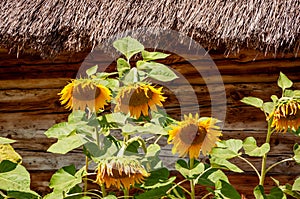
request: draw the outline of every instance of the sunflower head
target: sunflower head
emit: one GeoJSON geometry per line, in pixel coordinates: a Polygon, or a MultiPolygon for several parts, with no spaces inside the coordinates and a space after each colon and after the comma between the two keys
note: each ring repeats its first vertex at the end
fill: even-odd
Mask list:
{"type": "Polygon", "coordinates": [[[287,100],[282,102],[277,105],[274,111],[270,116],[271,118],[273,115],[272,127],[275,127],[276,132],[281,132],[286,133],[288,129],[293,129],[297,130],[300,126],[300,105],[298,101],[294,99],[289,99],[287,100]]]}
{"type": "Polygon", "coordinates": [[[184,115],[184,120],[180,122],[176,125],[172,126],[169,134],[168,143],[173,144],[172,153],[179,153],[179,157],[183,157],[189,154],[189,158],[198,158],[200,154],[200,150],[205,156],[214,147],[216,142],[219,141],[219,138],[222,134],[220,128],[216,124],[219,120],[212,118],[199,118],[198,114],[195,115],[189,114],[189,116],[184,115]]]}
{"type": "Polygon", "coordinates": [[[127,189],[128,190],[132,184],[133,187],[136,183],[142,183],[145,177],[147,177],[150,175],[144,168],[140,163],[138,160],[127,157],[113,157],[104,160],[99,163],[97,171],[97,175],[96,182],[100,185],[105,183],[107,188],[108,188],[112,185],[113,185],[119,189],[122,187],[127,189]]]}
{"type": "Polygon", "coordinates": [[[139,83],[121,88],[121,89],[116,97],[116,104],[117,102],[115,109],[116,112],[120,111],[127,114],[128,112],[133,117],[138,119],[141,115],[148,116],[149,112],[148,113],[149,108],[152,110],[156,110],[156,106],[162,106],[162,102],[167,98],[163,97],[162,87],[158,88],[157,89],[150,85],[151,84],[139,83]]]}
{"type": "Polygon", "coordinates": [[[65,104],[66,108],[72,110],[70,109],[76,110],[78,109],[83,110],[87,107],[94,111],[97,111],[104,108],[104,105],[107,105],[107,101],[111,100],[111,94],[110,90],[106,87],[100,84],[97,84],[90,79],[77,79],[73,80],[63,88],[61,92],[59,93],[60,97],[61,104],[65,104]]]}

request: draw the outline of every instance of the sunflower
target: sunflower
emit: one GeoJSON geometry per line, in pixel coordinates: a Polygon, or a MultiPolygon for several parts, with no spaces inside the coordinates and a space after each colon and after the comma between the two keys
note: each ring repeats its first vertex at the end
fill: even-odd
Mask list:
{"type": "Polygon", "coordinates": [[[168,144],[174,144],[172,151],[174,155],[177,151],[180,157],[183,157],[189,154],[189,158],[198,158],[200,154],[200,150],[205,156],[214,147],[216,142],[220,140],[218,137],[222,135],[220,127],[216,126],[216,122],[220,122],[216,119],[212,118],[199,118],[198,113],[194,117],[190,113],[189,116],[185,115],[184,120],[180,122],[175,126],[171,126],[171,130],[169,132],[168,144]]]}
{"type": "Polygon", "coordinates": [[[138,119],[141,115],[148,116],[149,114],[148,110],[150,106],[151,111],[152,110],[157,110],[157,105],[162,106],[161,102],[165,102],[166,97],[163,97],[162,87],[161,87],[157,89],[150,85],[150,84],[141,83],[133,85],[124,87],[121,89],[116,97],[116,101],[117,105],[116,104],[115,110],[116,112],[120,111],[127,114],[128,112],[133,117],[138,119]]]}
{"type": "Polygon", "coordinates": [[[138,160],[127,157],[113,157],[104,160],[100,162],[98,166],[96,182],[100,185],[104,183],[105,183],[107,188],[108,188],[112,185],[118,188],[119,189],[122,187],[128,190],[129,190],[131,184],[133,186],[137,183],[142,183],[145,177],[147,177],[150,175],[144,168],[140,163],[138,160]]]}
{"type": "Polygon", "coordinates": [[[286,133],[289,128],[292,129],[297,130],[300,126],[300,105],[298,101],[294,99],[290,99],[277,105],[277,106],[274,111],[269,117],[270,119],[273,115],[273,120],[271,126],[274,127],[277,132],[281,132],[286,133]]]}
{"type": "Polygon", "coordinates": [[[108,102],[111,98],[111,93],[109,89],[104,86],[100,84],[96,84],[96,83],[89,79],[75,79],[70,82],[70,83],[66,85],[58,95],[60,95],[60,98],[61,104],[66,104],[65,107],[70,110],[72,109],[75,110],[79,109],[83,110],[87,107],[94,111],[97,111],[104,108],[104,105],[107,105],[107,100],[108,102]]]}

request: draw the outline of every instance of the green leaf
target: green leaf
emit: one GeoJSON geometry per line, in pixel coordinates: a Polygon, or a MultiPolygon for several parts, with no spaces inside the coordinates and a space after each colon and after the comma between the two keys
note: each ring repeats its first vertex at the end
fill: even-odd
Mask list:
{"type": "Polygon", "coordinates": [[[119,149],[118,148],[115,144],[110,141],[107,137],[103,137],[100,141],[100,147],[94,143],[90,142],[86,143],[84,146],[85,151],[84,151],[87,156],[91,158],[96,162],[103,158],[115,156],[119,149]]]}
{"type": "Polygon", "coordinates": [[[240,194],[236,191],[234,187],[227,182],[222,180],[221,180],[216,183],[216,189],[220,190],[221,194],[226,197],[232,199],[241,199],[241,198],[240,194]]]}
{"type": "Polygon", "coordinates": [[[114,48],[115,48],[123,54],[127,59],[128,60],[135,54],[140,52],[144,50],[144,46],[137,40],[131,37],[127,37],[117,40],[114,42],[113,43],[114,48]]]}
{"type": "Polygon", "coordinates": [[[59,139],[63,137],[67,136],[73,132],[76,128],[76,125],[74,124],[70,124],[66,122],[62,122],[54,125],[45,132],[45,135],[49,138],[57,138],[59,139]]]}
{"type": "Polygon", "coordinates": [[[83,145],[88,142],[87,141],[84,137],[86,136],[78,134],[77,134],[73,134],[67,137],[64,137],[58,140],[57,142],[50,146],[48,150],[46,151],[53,153],[65,154],[70,151],[83,145]]]}
{"type": "Polygon", "coordinates": [[[287,184],[283,186],[278,187],[284,192],[284,193],[291,196],[295,198],[300,198],[300,196],[299,192],[295,191],[292,190],[292,185],[288,184],[287,184]]]}
{"type": "Polygon", "coordinates": [[[42,198],[45,199],[59,199],[64,198],[63,192],[58,191],[54,191],[48,194],[44,197],[42,198]]]}
{"type": "Polygon", "coordinates": [[[242,102],[248,105],[249,105],[259,108],[263,108],[263,100],[259,99],[261,98],[251,97],[245,97],[240,101],[242,102]]]}
{"type": "Polygon", "coordinates": [[[14,149],[10,144],[0,144],[0,162],[4,160],[8,160],[15,163],[20,163],[22,162],[22,158],[14,149]]]}
{"type": "Polygon", "coordinates": [[[280,73],[280,77],[279,75],[278,81],[277,83],[280,88],[282,88],[283,92],[286,88],[288,88],[292,87],[293,83],[286,75],[281,72],[280,73]]]}
{"type": "Polygon", "coordinates": [[[145,50],[143,51],[142,52],[142,56],[144,61],[148,61],[160,59],[163,59],[169,56],[171,54],[160,53],[162,52],[150,52],[145,50]]]}
{"type": "Polygon", "coordinates": [[[259,185],[258,185],[254,188],[254,192],[253,192],[256,199],[267,199],[266,195],[265,195],[263,186],[259,185]]]}
{"type": "Polygon", "coordinates": [[[287,97],[294,97],[294,91],[292,90],[287,89],[285,90],[284,91],[284,95],[282,96],[287,97]]]}
{"type": "Polygon", "coordinates": [[[156,63],[160,66],[155,67],[150,71],[148,75],[152,78],[160,81],[165,82],[171,81],[179,77],[168,67],[165,65],[156,63]]]}
{"type": "Polygon", "coordinates": [[[118,198],[114,195],[109,195],[103,198],[104,199],[116,199],[118,198]]]}
{"type": "Polygon", "coordinates": [[[165,196],[167,191],[171,188],[172,185],[170,183],[169,185],[162,187],[157,188],[149,190],[143,193],[136,196],[135,198],[138,199],[159,199],[164,196],[165,196]]]}
{"type": "Polygon", "coordinates": [[[274,108],[274,103],[272,102],[265,102],[267,103],[263,103],[263,108],[264,112],[269,113],[267,114],[271,114],[273,112],[274,108]]]}
{"type": "Polygon", "coordinates": [[[298,177],[294,182],[293,187],[292,185],[292,190],[295,191],[300,191],[300,177],[298,177]]]}
{"type": "Polygon", "coordinates": [[[150,172],[150,176],[146,178],[145,182],[144,183],[141,187],[145,189],[153,189],[161,187],[166,186],[173,183],[173,181],[177,178],[174,176],[170,178],[169,177],[169,173],[168,169],[164,168],[160,168],[150,172]]]}
{"type": "Polygon", "coordinates": [[[213,148],[211,152],[211,154],[214,158],[215,157],[223,159],[230,159],[232,158],[240,155],[239,152],[239,151],[242,147],[242,141],[237,139],[231,139],[223,141],[217,143],[217,147],[213,148]]]}
{"type": "Polygon", "coordinates": [[[296,163],[300,164],[300,148],[298,144],[295,144],[293,148],[294,154],[293,160],[294,159],[296,163]]]}
{"type": "Polygon", "coordinates": [[[11,171],[16,168],[18,164],[10,161],[8,160],[4,160],[0,162],[0,173],[8,172],[11,171]]]}
{"type": "Polygon", "coordinates": [[[121,128],[123,133],[126,133],[127,135],[136,134],[148,134],[163,135],[167,135],[168,133],[164,128],[159,125],[154,124],[150,123],[147,123],[143,126],[136,126],[129,123],[128,123],[121,128]]]}
{"type": "Polygon", "coordinates": [[[8,191],[7,195],[9,198],[20,199],[39,199],[41,198],[36,192],[32,191],[25,192],[21,191],[23,192],[19,191],[8,191]]]}
{"type": "Polygon", "coordinates": [[[124,73],[131,69],[131,67],[127,61],[123,58],[118,58],[117,61],[117,70],[120,78],[121,77],[122,77],[124,73]]]}
{"type": "Polygon", "coordinates": [[[120,112],[115,113],[107,114],[101,117],[106,117],[106,121],[109,123],[112,123],[124,125],[126,121],[128,118],[128,116],[120,112]]]}
{"type": "Polygon", "coordinates": [[[21,165],[17,165],[16,168],[8,172],[0,173],[0,189],[6,191],[19,191],[23,192],[23,191],[27,192],[30,191],[30,176],[27,170],[21,165]]]}
{"type": "Polygon", "coordinates": [[[86,74],[89,76],[93,76],[92,75],[96,74],[96,73],[98,69],[98,65],[96,65],[86,70],[86,74]]]}
{"type": "Polygon", "coordinates": [[[244,171],[242,170],[238,167],[227,160],[226,159],[218,158],[213,156],[210,160],[211,166],[214,168],[226,169],[230,170],[234,172],[242,173],[244,171]]]}
{"type": "Polygon", "coordinates": [[[204,172],[205,167],[203,163],[200,163],[198,164],[192,169],[187,168],[187,165],[185,161],[180,159],[180,160],[177,161],[175,165],[175,169],[181,173],[185,178],[190,179],[196,178],[197,176],[198,175],[204,172]]]}
{"type": "Polygon", "coordinates": [[[278,97],[276,95],[272,95],[271,98],[274,104],[275,103],[276,104],[278,100],[278,97]]]}
{"type": "Polygon", "coordinates": [[[267,198],[270,199],[286,199],[285,195],[281,189],[277,187],[273,187],[270,191],[270,194],[267,195],[267,198]]]}
{"type": "Polygon", "coordinates": [[[74,169],[75,169],[74,165],[70,165],[62,168],[57,171],[53,175],[51,178],[50,182],[49,187],[52,188],[57,192],[63,192],[67,193],[74,187],[78,184],[82,182],[82,179],[80,175],[74,175],[74,169]]]}
{"type": "Polygon", "coordinates": [[[256,141],[254,137],[247,137],[244,141],[243,146],[246,154],[250,156],[257,157],[261,157],[270,151],[270,145],[268,143],[264,143],[262,146],[258,147],[256,143],[256,141]]]}
{"type": "Polygon", "coordinates": [[[16,142],[15,140],[10,139],[2,137],[0,137],[0,142],[1,146],[3,144],[10,144],[16,142]]]}
{"type": "Polygon", "coordinates": [[[138,79],[137,75],[136,68],[131,68],[128,73],[124,76],[123,81],[124,84],[126,85],[134,83],[136,79],[137,80],[138,79]]]}
{"type": "Polygon", "coordinates": [[[224,181],[228,183],[229,183],[229,181],[226,175],[223,171],[219,170],[212,172],[208,177],[208,178],[211,182],[215,183],[220,180],[224,181]]]}
{"type": "Polygon", "coordinates": [[[68,123],[75,123],[80,122],[85,120],[86,116],[86,112],[81,110],[73,110],[71,114],[68,117],[68,123]]]}

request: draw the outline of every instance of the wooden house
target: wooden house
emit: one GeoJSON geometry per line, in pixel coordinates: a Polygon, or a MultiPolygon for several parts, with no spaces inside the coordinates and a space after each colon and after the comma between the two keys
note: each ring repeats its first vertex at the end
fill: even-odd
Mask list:
{"type": "MultiPolygon", "coordinates": [[[[225,88],[226,100],[222,105],[226,105],[226,117],[224,118],[223,139],[236,138],[243,139],[248,136],[255,136],[260,144],[264,141],[266,129],[265,116],[261,111],[240,102],[243,97],[250,96],[259,97],[266,101],[274,94],[280,95],[280,90],[276,84],[280,70],[295,82],[294,89],[300,89],[300,60],[299,56],[300,38],[300,0],[274,0],[213,0],[192,1],[188,0],[173,1],[167,0],[156,1],[138,0],[117,1],[103,0],[34,0],[5,0],[0,3],[0,136],[18,140],[13,146],[23,157],[23,164],[30,171],[33,190],[43,194],[49,191],[48,183],[53,172],[63,166],[74,163],[79,164],[83,161],[83,157],[79,151],[73,151],[65,155],[57,155],[45,152],[55,140],[46,138],[44,132],[54,124],[66,120],[69,113],[59,102],[57,94],[71,78],[75,78],[82,64],[91,51],[111,37],[127,30],[135,30],[141,27],[155,27],[167,30],[173,30],[191,38],[205,48],[220,72],[225,88]]],[[[209,93],[201,75],[195,75],[195,69],[188,60],[174,54],[164,62],[185,76],[197,95],[202,113],[210,113],[210,104],[209,93]]],[[[300,143],[300,138],[289,134],[276,134],[271,141],[273,148],[269,155],[270,162],[276,162],[291,156],[294,143],[300,143]]],[[[239,192],[251,198],[253,189],[257,182],[255,174],[249,166],[239,163],[244,170],[244,174],[229,173],[229,179],[239,192]]],[[[293,163],[285,163],[273,170],[270,174],[283,183],[291,182],[300,175],[300,166],[293,163]]],[[[180,106],[170,92],[169,99],[165,105],[167,112],[176,117],[180,117],[180,106]]],[[[110,63],[105,57],[100,57],[99,64],[109,65],[108,70],[114,70],[114,62],[110,63]]],[[[274,183],[269,177],[266,183],[268,188],[274,183]]],[[[203,62],[191,57],[197,66],[203,62]]],[[[255,165],[260,168],[260,161],[253,158],[255,165]]]]}

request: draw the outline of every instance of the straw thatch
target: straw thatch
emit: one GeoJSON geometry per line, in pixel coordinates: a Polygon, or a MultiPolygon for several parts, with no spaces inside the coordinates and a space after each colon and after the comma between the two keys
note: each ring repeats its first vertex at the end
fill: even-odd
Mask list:
{"type": "Polygon", "coordinates": [[[158,27],[176,30],[182,33],[192,36],[204,46],[210,48],[225,47],[228,52],[235,52],[242,48],[251,48],[267,53],[292,52],[298,54],[300,43],[300,0],[294,0],[168,0],[155,0],[151,1],[145,0],[54,0],[2,0],[0,4],[0,46],[14,50],[20,51],[24,48],[33,48],[46,55],[50,55],[63,51],[78,51],[94,47],[116,33],[129,29],[134,29],[140,27],[158,27]]]}

